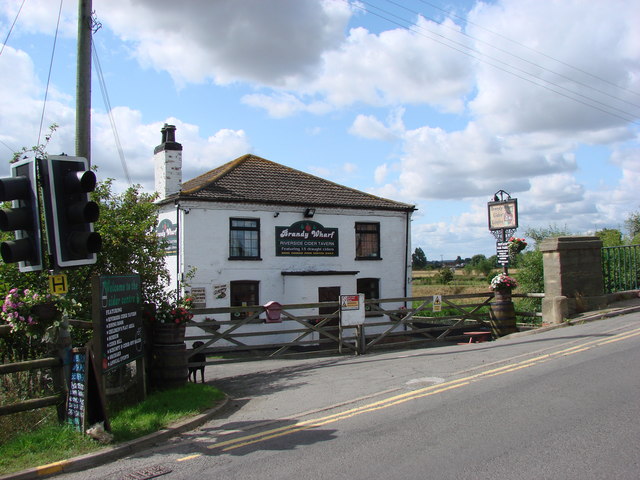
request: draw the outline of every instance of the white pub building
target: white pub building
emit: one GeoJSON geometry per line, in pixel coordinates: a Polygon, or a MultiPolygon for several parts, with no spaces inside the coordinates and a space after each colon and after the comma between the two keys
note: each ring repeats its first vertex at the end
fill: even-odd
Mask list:
{"type": "MultiPolygon", "coordinates": [[[[159,196],[159,233],[170,241],[166,261],[171,274],[171,287],[178,290],[184,287],[185,276],[190,272],[187,287],[198,308],[265,305],[273,300],[283,305],[335,301],[342,295],[364,294],[365,298],[397,298],[411,296],[411,267],[410,224],[414,206],[367,194],[253,155],[245,155],[193,179],[182,182],[182,145],[175,141],[175,126],[167,125],[162,129],[162,143],[155,148],[155,189],[159,196]]],[[[261,328],[271,331],[288,328],[285,324],[264,322],[243,326],[257,332],[261,328]]],[[[309,312],[296,311],[296,316],[329,313],[317,308],[309,312]]],[[[215,315],[216,320],[234,320],[227,313],[225,319],[215,315]]],[[[271,337],[269,342],[288,341],[271,337]]]]}

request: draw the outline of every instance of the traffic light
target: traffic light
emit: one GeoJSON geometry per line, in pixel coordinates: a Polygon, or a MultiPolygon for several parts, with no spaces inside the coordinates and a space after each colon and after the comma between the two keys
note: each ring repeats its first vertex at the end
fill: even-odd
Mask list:
{"type": "Polygon", "coordinates": [[[39,160],[42,179],[43,195],[46,214],[49,243],[53,251],[56,264],[59,268],[92,264],[96,262],[102,243],[100,235],[94,231],[93,224],[99,217],[99,206],[94,202],[89,200],[88,193],[94,190],[96,185],[96,174],[89,170],[87,160],[81,157],[59,156],[48,156],[48,158],[39,160]]]}
{"type": "Polygon", "coordinates": [[[11,167],[12,177],[0,178],[0,201],[12,201],[12,208],[0,209],[0,229],[4,231],[15,231],[15,240],[0,243],[0,255],[5,263],[12,263],[19,262],[19,271],[24,272],[42,270],[42,260],[40,222],[40,215],[36,177],[35,164],[34,159],[30,159],[15,163],[11,167]]]}

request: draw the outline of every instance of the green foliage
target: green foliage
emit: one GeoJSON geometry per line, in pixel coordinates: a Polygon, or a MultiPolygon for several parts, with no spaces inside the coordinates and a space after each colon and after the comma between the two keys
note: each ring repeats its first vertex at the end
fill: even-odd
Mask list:
{"type": "Polygon", "coordinates": [[[443,268],[436,274],[435,278],[437,283],[443,284],[446,285],[452,282],[454,278],[454,271],[450,268],[443,268]]]}
{"type": "Polygon", "coordinates": [[[422,269],[426,268],[427,264],[427,259],[425,254],[423,250],[419,247],[417,247],[412,255],[412,268],[417,269],[422,269]]]}
{"type": "Polygon", "coordinates": [[[117,441],[125,441],[145,435],[166,427],[181,418],[199,413],[203,410],[212,406],[214,402],[223,399],[223,394],[217,389],[207,385],[188,383],[183,387],[176,389],[156,392],[150,395],[144,402],[126,408],[117,413],[111,422],[112,431],[117,441]]]}
{"type": "MultiPolygon", "coordinates": [[[[166,427],[186,416],[197,414],[213,405],[225,396],[221,391],[208,385],[189,383],[182,387],[152,394],[144,401],[133,407],[124,409],[114,414],[110,420],[113,433],[117,442],[133,439],[166,427]]],[[[29,431],[0,443],[0,475],[62,460],[103,448],[100,444],[67,426],[52,423],[38,428],[31,427],[29,431]]]]}
{"type": "Polygon", "coordinates": [[[528,228],[525,232],[525,236],[526,236],[534,240],[536,249],[539,248],[540,243],[546,238],[553,237],[567,236],[571,236],[573,234],[569,231],[568,231],[566,226],[563,228],[559,227],[556,225],[550,225],[549,227],[543,228],[528,228]]]}
{"type": "Polygon", "coordinates": [[[519,283],[520,289],[522,293],[539,293],[544,291],[544,275],[542,253],[537,250],[533,251],[529,251],[521,255],[521,261],[517,276],[519,283]]]}
{"type": "Polygon", "coordinates": [[[603,247],[609,247],[620,246],[624,244],[622,237],[622,233],[616,229],[605,229],[598,231],[594,234],[601,239],[603,243],[603,247]]]}
{"type": "Polygon", "coordinates": [[[0,474],[5,474],[58,461],[89,452],[98,448],[98,444],[91,439],[75,431],[69,426],[53,424],[19,435],[8,442],[0,445],[0,474]]]}
{"type": "Polygon", "coordinates": [[[628,232],[631,241],[630,243],[635,245],[640,244],[640,211],[636,211],[629,214],[625,222],[625,226],[628,232]]]}
{"type": "Polygon", "coordinates": [[[486,259],[485,255],[479,254],[473,256],[470,260],[465,266],[465,271],[469,272],[476,271],[481,272],[484,276],[488,276],[495,268],[495,260],[486,259]]]}

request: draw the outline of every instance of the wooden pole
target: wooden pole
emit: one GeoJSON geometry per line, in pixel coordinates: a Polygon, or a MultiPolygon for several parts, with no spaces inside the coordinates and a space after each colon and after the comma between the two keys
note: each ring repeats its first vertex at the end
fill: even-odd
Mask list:
{"type": "Polygon", "coordinates": [[[76,96],[76,156],[83,157],[87,159],[89,166],[91,165],[91,76],[92,63],[91,61],[92,9],[92,0],[79,0],[78,19],[77,69],[76,96]]]}

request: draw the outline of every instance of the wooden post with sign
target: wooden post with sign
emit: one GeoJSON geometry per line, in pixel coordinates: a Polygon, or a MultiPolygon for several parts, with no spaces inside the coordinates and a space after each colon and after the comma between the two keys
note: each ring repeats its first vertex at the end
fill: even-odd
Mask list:
{"type": "Polygon", "coordinates": [[[362,354],[365,350],[365,340],[364,325],[365,321],[364,294],[357,294],[353,295],[340,295],[340,342],[339,349],[341,354],[342,348],[342,331],[344,326],[356,326],[356,350],[357,354],[362,354]]]}
{"type": "Polygon", "coordinates": [[[139,399],[144,399],[146,395],[144,359],[144,346],[143,329],[141,313],[141,283],[139,275],[104,275],[93,278],[93,315],[96,374],[100,380],[100,385],[104,388],[104,374],[114,369],[136,361],[136,381],[139,399]]]}

